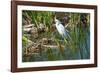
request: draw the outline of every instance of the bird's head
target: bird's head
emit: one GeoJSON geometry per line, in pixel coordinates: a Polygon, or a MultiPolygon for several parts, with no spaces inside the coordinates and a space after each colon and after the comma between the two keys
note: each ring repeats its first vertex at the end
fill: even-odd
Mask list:
{"type": "Polygon", "coordinates": [[[60,24],[61,23],[60,20],[59,21],[56,17],[55,20],[55,24],[60,24]]]}
{"type": "Polygon", "coordinates": [[[70,18],[68,14],[63,12],[55,12],[53,16],[53,24],[60,23],[65,26],[69,23],[70,18]]]}
{"type": "Polygon", "coordinates": [[[60,24],[62,22],[58,19],[60,18],[56,18],[58,17],[54,14],[52,18],[53,18],[52,23],[55,24],[60,24]]]}

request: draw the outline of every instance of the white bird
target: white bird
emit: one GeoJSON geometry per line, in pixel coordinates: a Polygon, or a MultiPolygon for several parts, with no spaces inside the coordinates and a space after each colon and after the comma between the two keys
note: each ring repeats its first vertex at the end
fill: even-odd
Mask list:
{"type": "Polygon", "coordinates": [[[67,37],[71,39],[71,38],[68,33],[69,31],[66,29],[65,28],[61,22],[59,22],[61,21],[55,18],[55,24],[57,29],[59,33],[63,38],[67,38],[67,37]]]}

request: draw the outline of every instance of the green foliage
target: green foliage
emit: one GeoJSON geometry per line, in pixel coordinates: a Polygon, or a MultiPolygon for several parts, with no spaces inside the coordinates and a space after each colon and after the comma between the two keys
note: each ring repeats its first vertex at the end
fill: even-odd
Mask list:
{"type": "Polygon", "coordinates": [[[27,43],[27,39],[24,35],[22,38],[22,45],[25,46],[26,46],[27,43]]]}
{"type": "Polygon", "coordinates": [[[49,48],[46,53],[47,53],[47,56],[48,60],[52,61],[56,59],[55,58],[53,54],[53,50],[52,50],[49,48]]]}
{"type": "Polygon", "coordinates": [[[29,19],[30,18],[31,23],[35,24],[35,26],[37,26],[41,23],[43,23],[47,28],[51,28],[50,27],[52,24],[53,19],[52,21],[52,16],[54,13],[53,12],[39,11],[23,11],[23,18],[25,18],[25,14],[28,18],[29,19]]]}
{"type": "MultiPolygon", "coordinates": [[[[67,13],[66,11],[66,13],[70,18],[69,25],[66,29],[70,30],[69,31],[69,33],[68,33],[71,37],[71,39],[66,38],[62,39],[62,38],[57,31],[58,30],[56,30],[52,32],[50,31],[51,29],[53,24],[52,23],[53,19],[52,17],[55,13],[56,12],[40,11],[25,11],[21,12],[23,13],[23,19],[29,19],[32,24],[34,24],[35,27],[38,27],[40,23],[43,23],[46,28],[46,29],[50,30],[47,32],[45,32],[41,34],[39,34],[40,36],[39,38],[47,37],[48,38],[54,38],[55,44],[57,44],[58,48],[57,47],[55,51],[55,48],[46,48],[45,47],[46,51],[42,51],[41,55],[35,56],[36,55],[32,55],[30,58],[29,57],[27,61],[46,61],[63,60],[68,60],[73,59],[71,60],[78,59],[89,59],[90,57],[90,30],[89,32],[90,28],[90,14],[86,13],[67,13]],[[64,49],[62,46],[62,45],[66,47],[64,49]],[[39,57],[39,59],[36,58],[39,57]]],[[[27,41],[31,41],[32,43],[32,41],[28,39],[30,38],[26,38],[25,33],[23,33],[22,42],[22,43],[24,47],[27,43],[27,41]]],[[[36,39],[37,41],[39,40],[37,39],[36,39]]]]}

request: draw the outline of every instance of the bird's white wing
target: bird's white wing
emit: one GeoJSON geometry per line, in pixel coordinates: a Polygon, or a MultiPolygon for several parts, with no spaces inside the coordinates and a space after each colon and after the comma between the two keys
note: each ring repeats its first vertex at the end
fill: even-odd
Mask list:
{"type": "Polygon", "coordinates": [[[58,27],[59,30],[58,30],[60,34],[66,36],[66,31],[65,27],[61,24],[59,24],[58,27]]]}
{"type": "Polygon", "coordinates": [[[58,31],[63,37],[67,37],[71,39],[71,38],[67,31],[69,30],[66,31],[65,27],[61,24],[59,24],[58,28],[59,30],[58,31]]]}

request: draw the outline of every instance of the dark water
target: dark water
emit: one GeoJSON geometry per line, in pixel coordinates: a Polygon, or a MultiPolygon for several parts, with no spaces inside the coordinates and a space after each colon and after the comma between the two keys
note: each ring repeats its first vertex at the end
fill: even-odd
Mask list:
{"type": "Polygon", "coordinates": [[[63,60],[73,60],[86,59],[90,59],[90,33],[88,32],[86,32],[85,35],[86,38],[83,40],[86,40],[81,43],[78,43],[78,48],[73,51],[71,48],[67,48],[67,47],[62,50],[64,51],[62,51],[58,48],[45,48],[45,50],[38,54],[31,55],[27,57],[23,57],[23,62],[28,62],[43,61],[48,61],[63,60]]]}

